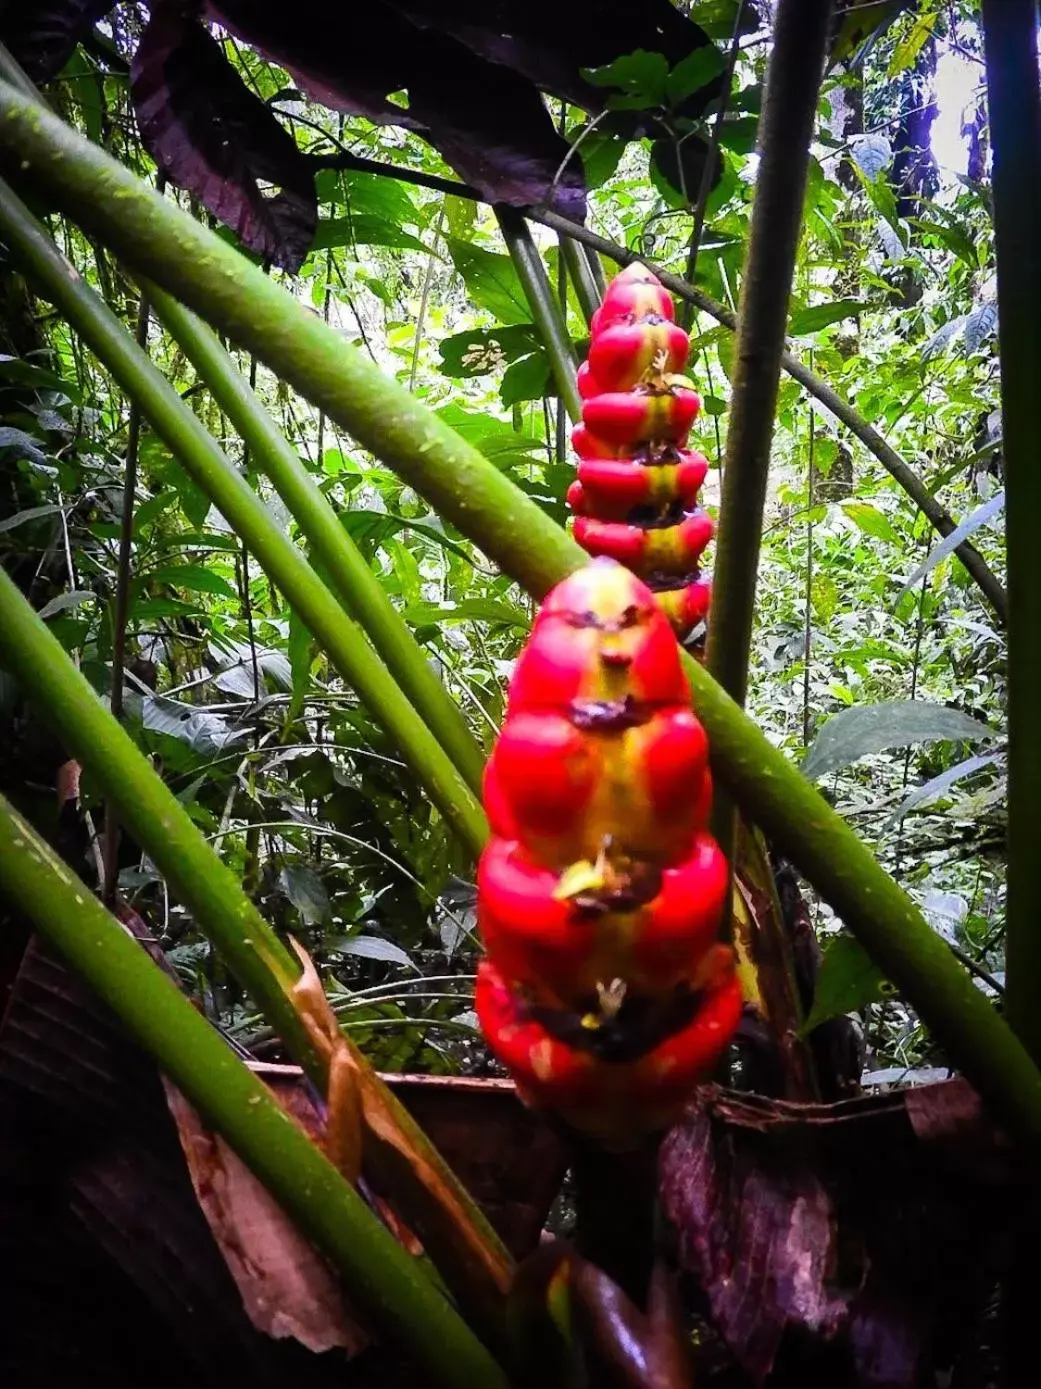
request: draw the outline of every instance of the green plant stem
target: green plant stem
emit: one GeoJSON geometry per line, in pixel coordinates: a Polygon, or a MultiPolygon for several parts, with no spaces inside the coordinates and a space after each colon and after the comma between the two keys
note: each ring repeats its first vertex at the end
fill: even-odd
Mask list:
{"type": "Polygon", "coordinates": [[[0,233],[23,267],[63,313],[146,416],[183,467],[220,510],[331,657],[336,668],[391,737],[439,809],[471,852],[478,854],[487,834],[483,811],[451,761],[418,716],[356,625],[349,619],[253,490],[119,321],[61,255],[49,237],[11,190],[0,183],[0,233]]]}
{"type": "MultiPolygon", "coordinates": [[[[279,287],[167,200],[156,198],[130,171],[0,84],[0,160],[26,169],[57,203],[88,224],[126,259],[261,359],[397,471],[505,571],[537,598],[587,559],[575,542],[497,469],[279,287]]],[[[1007,1026],[945,949],[920,913],[849,827],[700,666],[685,658],[696,707],[709,735],[716,774],[780,852],[784,852],[857,935],[1002,1120],[1022,1135],[1041,1141],[1041,1075],[1007,1026]]]]}
{"type": "MultiPolygon", "coordinates": [[[[129,608],[134,521],[141,426],[141,410],[133,399],[130,404],[124,460],[124,475],[116,590],[113,608],[110,710],[119,721],[123,714],[126,643],[129,608]]],[[[114,806],[106,807],[102,856],[104,871],[102,893],[104,903],[111,908],[117,897],[119,825],[114,806]]],[[[139,298],[136,340],[141,350],[146,350],[150,318],[150,308],[147,295],[143,290],[139,298]]]]}
{"type": "Polygon", "coordinates": [[[761,159],[756,179],[749,240],[742,283],[734,358],[735,366],[713,575],[712,604],[708,624],[707,663],[712,674],[739,704],[744,702],[753,623],[762,523],[789,302],[800,235],[811,138],[833,7],[831,0],[779,0],[760,126],[761,159]]]}
{"type": "Polygon", "coordinates": [[[1008,855],[1006,948],[1007,954],[1006,1002],[1010,1024],[1041,1065],[1041,882],[1036,857],[1041,835],[1041,724],[1037,707],[1041,676],[1041,573],[1035,533],[1041,490],[1036,453],[1041,436],[1041,278],[1038,237],[1041,220],[1041,92],[1037,56],[1038,14],[1036,0],[983,0],[983,17],[990,126],[993,149],[993,190],[997,267],[1004,464],[1007,490],[1006,517],[1009,611],[1008,689],[1008,855]]]}
{"type": "Polygon", "coordinates": [[[427,658],[324,495],[212,331],[197,316],[148,281],[144,282],[156,314],[184,351],[249,450],[251,463],[270,479],[326,569],[329,585],[345,609],[358,621],[416,712],[443,748],[474,795],[480,795],[484,758],[460,711],[428,664],[427,658]]]}
{"type": "Polygon", "coordinates": [[[440,1385],[469,1389],[475,1384],[507,1387],[506,1375],[413,1257],[406,1253],[353,1189],[278,1104],[265,1085],[242,1062],[155,963],[22,818],[0,796],[0,887],[115,1013],[202,1115],[211,1123],[343,1277],[346,1289],[386,1334],[407,1348],[440,1385]]]}
{"type": "Polygon", "coordinates": [[[530,307],[533,320],[542,339],[558,394],[573,422],[581,418],[581,402],[576,383],[576,367],[567,330],[565,315],[555,297],[542,260],[523,215],[515,209],[497,205],[495,210],[501,231],[530,307]]]}
{"type": "Polygon", "coordinates": [[[595,280],[590,262],[585,249],[570,236],[560,235],[559,240],[560,250],[584,317],[588,326],[593,314],[599,308],[602,296],[595,280]]]}
{"type": "MultiPolygon", "coordinates": [[[[118,811],[120,821],[155,862],[177,899],[189,908],[198,927],[210,939],[293,1056],[324,1093],[327,1065],[317,1051],[289,995],[301,969],[243,891],[238,879],[217,858],[181,804],[160,779],[11,580],[0,569],[0,659],[118,811]]],[[[413,1152],[439,1188],[448,1193],[459,1221],[465,1220],[473,1235],[469,1249],[482,1242],[500,1263],[509,1264],[509,1257],[483,1214],[417,1124],[352,1046],[354,1061],[369,1077],[397,1134],[366,1132],[365,1161],[380,1175],[412,1225],[422,1231],[427,1250],[462,1305],[472,1309],[485,1327],[494,1328],[496,1291],[484,1279],[476,1283],[457,1229],[430,1225],[432,1204],[422,1175],[413,1178],[404,1151],[413,1152]]]]}

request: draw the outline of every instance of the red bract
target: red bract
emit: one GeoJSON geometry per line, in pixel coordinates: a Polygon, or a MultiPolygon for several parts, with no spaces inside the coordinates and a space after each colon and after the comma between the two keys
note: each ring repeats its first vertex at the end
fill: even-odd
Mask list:
{"type": "Polygon", "coordinates": [[[684,636],[705,618],[708,604],[708,580],[700,578],[699,559],[713,532],[712,524],[696,502],[708,466],[700,455],[683,448],[701,405],[692,384],[680,375],[690,346],[686,333],[675,324],[671,299],[656,277],[644,267],[633,264],[610,284],[601,307],[593,316],[588,360],[578,369],[583,422],[573,430],[572,443],[579,460],[578,478],[566,497],[576,515],[575,538],[591,555],[613,557],[647,578],[677,634],[684,636]]]}
{"type": "Polygon", "coordinates": [[[504,724],[488,763],[483,794],[493,835],[478,869],[478,921],[489,956],[478,985],[477,1010],[490,1044],[530,1101],[559,1109],[571,1123],[613,1143],[625,1143],[669,1121],[726,1043],[740,1005],[729,950],[714,944],[728,889],[728,865],[706,829],[711,799],[707,736],[689,706],[689,690],[670,623],[649,589],[612,559],[601,559],[570,576],[546,596],[511,681],[504,724]]]}

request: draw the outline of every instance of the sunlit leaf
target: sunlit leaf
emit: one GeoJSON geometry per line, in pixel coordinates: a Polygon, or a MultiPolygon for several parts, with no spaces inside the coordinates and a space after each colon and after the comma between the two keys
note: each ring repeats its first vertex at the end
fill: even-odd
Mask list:
{"type": "Polygon", "coordinates": [[[826,722],[812,744],[802,765],[803,773],[811,779],[818,779],[867,755],[894,748],[902,748],[929,741],[944,740],[977,742],[997,736],[995,731],[973,717],[959,710],[921,700],[898,700],[869,705],[859,705],[839,712],[826,722]]]}

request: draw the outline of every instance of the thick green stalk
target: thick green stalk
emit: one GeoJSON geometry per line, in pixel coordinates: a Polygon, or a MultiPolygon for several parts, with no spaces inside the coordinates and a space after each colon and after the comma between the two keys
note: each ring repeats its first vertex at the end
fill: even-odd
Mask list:
{"type": "Polygon", "coordinates": [[[515,209],[497,205],[496,217],[531,310],[533,320],[542,338],[557,391],[572,421],[577,422],[581,416],[581,402],[576,383],[576,367],[563,311],[555,298],[542,260],[523,215],[515,209]]]}
{"type": "MultiPolygon", "coordinates": [[[[60,206],[90,227],[127,260],[258,356],[398,472],[518,582],[539,598],[557,581],[586,561],[581,549],[503,474],[283,290],[167,200],[157,198],[127,169],[0,84],[0,161],[25,169],[60,206]]],[[[970,982],[914,906],[843,820],[696,663],[686,661],[696,705],[712,743],[715,770],[747,813],[795,864],[877,958],[994,1110],[1020,1133],[1041,1140],[1041,1076],[1007,1026],[970,982]]]]}
{"type": "Polygon", "coordinates": [[[223,1137],[342,1276],[347,1292],[388,1336],[406,1346],[439,1385],[470,1389],[475,1384],[506,1387],[507,1377],[414,1258],[407,1254],[354,1190],[156,964],[22,818],[0,796],[0,890],[30,918],[42,935],[54,944],[199,1111],[223,1137]]]}
{"type": "Polygon", "coordinates": [[[600,305],[602,295],[595,280],[590,262],[585,249],[571,237],[561,234],[558,239],[560,250],[564,258],[567,270],[587,324],[600,305]]]}
{"type": "Polygon", "coordinates": [[[338,520],[334,510],[215,335],[197,316],[146,280],[142,285],[152,301],[154,312],[182,348],[248,448],[252,464],[270,479],[325,567],[329,583],[340,602],[360,624],[406,696],[475,795],[480,795],[484,758],[459,709],[431,669],[426,657],[351,537],[338,520]]]}
{"type": "Polygon", "coordinates": [[[392,738],[430,796],[468,848],[476,855],[484,841],[487,827],[480,806],[439,744],[431,735],[356,625],[349,619],[256,494],[112,312],[66,262],[49,237],[11,190],[0,183],[0,234],[23,267],[63,313],[133,399],[184,468],[220,510],[327,651],[337,669],[392,738]]]}
{"type": "MultiPolygon", "coordinates": [[[[324,1092],[327,1064],[315,1048],[288,992],[299,979],[300,967],[245,894],[237,877],[216,857],[200,831],[8,576],[0,569],[0,659],[102,791],[115,805],[121,822],[157,865],[176,898],[189,908],[197,925],[212,942],[289,1050],[324,1092]]],[[[475,1286],[467,1252],[484,1246],[501,1266],[510,1260],[491,1226],[423,1132],[352,1045],[355,1061],[368,1076],[396,1133],[368,1131],[364,1157],[383,1178],[411,1223],[423,1230],[426,1247],[462,1305],[474,1307],[485,1325],[494,1325],[494,1290],[484,1283],[475,1286]],[[456,1227],[447,1241],[429,1221],[437,1203],[425,1191],[425,1171],[437,1189],[447,1194],[458,1224],[465,1221],[469,1239],[464,1248],[456,1227]],[[418,1178],[408,1170],[408,1153],[416,1155],[418,1178]]]]}
{"type": "Polygon", "coordinates": [[[708,670],[739,704],[744,702],[753,623],[760,542],[789,301],[799,241],[810,145],[829,32],[832,0],[779,0],[761,121],[761,160],[757,174],[737,326],[734,385],[727,439],[707,647],[708,670]]]}
{"type": "Polygon", "coordinates": [[[1006,950],[1007,962],[1006,1000],[1009,1022],[1041,1065],[1041,880],[1036,859],[1041,836],[1041,723],[1036,709],[1041,678],[1041,571],[1035,534],[1041,498],[1037,453],[1041,434],[1041,266],[1038,239],[1041,222],[1041,98],[1037,54],[1038,16],[1036,0],[983,0],[983,15],[990,126],[993,154],[993,193],[997,266],[1003,443],[1007,494],[1006,515],[1009,615],[1008,688],[1009,762],[1009,810],[1006,950]]]}

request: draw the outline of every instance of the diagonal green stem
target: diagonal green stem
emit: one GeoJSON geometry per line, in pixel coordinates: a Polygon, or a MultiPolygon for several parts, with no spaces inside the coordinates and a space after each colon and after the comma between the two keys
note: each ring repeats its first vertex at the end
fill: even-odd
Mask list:
{"type": "Polygon", "coordinates": [[[381,1330],[409,1349],[439,1385],[465,1389],[475,1384],[507,1387],[505,1374],[415,1259],[403,1250],[360,1197],[179,990],[23,819],[0,796],[0,890],[30,918],[41,934],[53,943],[202,1114],[224,1138],[343,1277],[348,1294],[359,1301],[381,1330]]]}
{"type": "Polygon", "coordinates": [[[581,403],[576,382],[576,367],[562,309],[555,297],[542,260],[523,215],[513,208],[498,206],[495,210],[499,225],[544,345],[557,391],[572,421],[577,422],[581,416],[581,403]]]}
{"type": "MultiPolygon", "coordinates": [[[[182,805],[162,781],[10,579],[0,569],[0,658],[103,792],[115,805],[121,822],[159,868],[177,898],[189,908],[199,929],[211,940],[288,1049],[323,1091],[326,1083],[325,1063],[315,1048],[288,993],[300,975],[300,967],[243,891],[238,879],[217,858],[182,805]]],[[[485,1325],[493,1326],[495,1289],[475,1284],[457,1228],[448,1241],[440,1238],[441,1225],[431,1225],[432,1200],[402,1162],[402,1148],[415,1153],[471,1232],[470,1249],[483,1244],[501,1264],[510,1260],[489,1223],[411,1116],[371,1071],[361,1054],[351,1047],[356,1064],[368,1075],[397,1133],[367,1135],[365,1154],[414,1225],[422,1230],[428,1251],[462,1304],[474,1307],[485,1325]]]]}
{"type": "Polygon", "coordinates": [[[1041,266],[1038,239],[1041,222],[1041,89],[1037,59],[1038,13],[1036,0],[983,0],[983,18],[990,125],[994,159],[993,192],[997,265],[1003,442],[1007,492],[1006,519],[1009,610],[1008,694],[1009,748],[1007,930],[1007,1006],[1010,1023],[1041,1065],[1041,880],[1036,859],[1041,832],[1041,726],[1037,706],[1041,669],[1041,574],[1036,535],[1041,486],[1037,455],[1041,431],[1041,266]]]}
{"type": "Polygon", "coordinates": [[[343,606],[359,622],[404,693],[475,795],[480,795],[484,758],[460,711],[430,667],[423,652],[332,507],[213,332],[188,309],[147,281],[142,281],[157,316],[185,352],[249,450],[251,462],[270,479],[328,572],[328,582],[343,606]]]}
{"type": "Polygon", "coordinates": [[[21,263],[93,349],[171,449],[175,457],[220,510],[331,657],[336,668],[391,737],[454,830],[475,855],[481,849],[487,830],[480,806],[439,744],[432,736],[354,622],[349,619],[253,490],[119,321],[61,255],[49,237],[11,190],[0,182],[0,234],[21,263]]]}
{"type": "MultiPolygon", "coordinates": [[[[91,228],[126,259],[261,359],[399,473],[536,598],[586,560],[578,546],[493,465],[247,261],[168,201],[156,197],[127,169],[0,83],[0,161],[30,174],[59,205],[91,228]]],[[[1041,1142],[1041,1076],[1011,1031],[940,943],[917,909],[843,820],[697,664],[686,660],[695,705],[711,739],[715,771],[779,850],[789,857],[878,960],[993,1109],[1017,1132],[1041,1142]]]]}
{"type": "Polygon", "coordinates": [[[561,253],[587,325],[600,305],[602,296],[593,273],[592,266],[584,248],[571,237],[561,234],[558,239],[561,253]]]}

